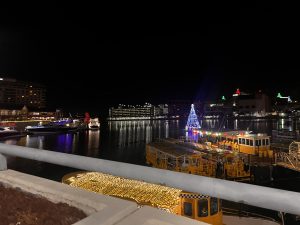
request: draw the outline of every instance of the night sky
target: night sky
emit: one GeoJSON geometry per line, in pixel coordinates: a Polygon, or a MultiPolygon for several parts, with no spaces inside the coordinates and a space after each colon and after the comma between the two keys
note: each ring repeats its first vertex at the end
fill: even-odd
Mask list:
{"type": "Polygon", "coordinates": [[[239,3],[203,5],[184,7],[180,5],[117,5],[95,5],[89,1],[67,1],[63,3],[51,1],[47,3],[12,3],[0,6],[0,74],[3,76],[43,83],[48,87],[47,97],[49,108],[62,107],[68,109],[75,109],[100,111],[110,105],[121,103],[133,104],[147,102],[158,103],[173,99],[186,99],[205,100],[218,98],[222,95],[229,95],[237,88],[247,91],[262,90],[271,94],[278,92],[299,98],[297,76],[299,76],[299,28],[297,7],[290,5],[276,5],[268,3],[253,3],[244,6],[239,3]]]}

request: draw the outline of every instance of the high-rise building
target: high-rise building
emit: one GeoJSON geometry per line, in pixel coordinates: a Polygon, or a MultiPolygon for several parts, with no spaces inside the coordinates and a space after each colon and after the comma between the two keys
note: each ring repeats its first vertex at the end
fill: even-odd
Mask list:
{"type": "Polygon", "coordinates": [[[0,77],[0,107],[23,107],[25,104],[27,107],[39,109],[45,108],[46,104],[45,94],[46,92],[45,86],[36,83],[21,81],[15,79],[0,77]]]}

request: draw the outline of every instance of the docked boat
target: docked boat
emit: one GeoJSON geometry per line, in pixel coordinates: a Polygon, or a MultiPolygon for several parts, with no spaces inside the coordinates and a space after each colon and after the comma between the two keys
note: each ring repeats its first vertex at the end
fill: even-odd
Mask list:
{"type": "Polygon", "coordinates": [[[36,126],[27,126],[25,129],[26,132],[33,134],[43,134],[54,133],[69,132],[78,130],[78,127],[73,125],[72,120],[58,120],[60,121],[55,121],[42,125],[44,124],[40,124],[36,126]]]}
{"type": "Polygon", "coordinates": [[[21,132],[18,131],[11,127],[0,127],[0,139],[12,137],[21,135],[21,132]]]}
{"type": "Polygon", "coordinates": [[[153,142],[146,145],[146,160],[147,164],[155,168],[166,169],[174,171],[204,176],[222,178],[230,180],[245,181],[250,180],[251,176],[248,159],[242,155],[226,152],[206,151],[199,151],[201,150],[188,145],[175,139],[166,139],[162,141],[153,142]]]}
{"type": "Polygon", "coordinates": [[[90,119],[90,122],[88,124],[88,128],[91,130],[99,130],[100,128],[100,123],[98,118],[93,118],[95,119],[90,119]]]}
{"type": "MultiPolygon", "coordinates": [[[[273,158],[273,152],[270,148],[271,143],[270,142],[270,137],[266,134],[262,133],[254,134],[249,131],[238,130],[222,132],[215,132],[200,130],[199,133],[201,142],[205,144],[204,148],[212,150],[230,151],[231,152],[243,153],[249,155],[258,155],[261,157],[266,157],[273,158]]],[[[195,146],[201,147],[201,144],[195,143],[195,146]]]]}

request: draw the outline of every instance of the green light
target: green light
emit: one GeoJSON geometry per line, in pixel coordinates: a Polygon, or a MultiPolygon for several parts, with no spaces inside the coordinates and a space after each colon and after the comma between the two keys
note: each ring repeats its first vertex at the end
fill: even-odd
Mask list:
{"type": "Polygon", "coordinates": [[[277,98],[282,98],[282,97],[281,93],[278,93],[277,96],[277,98]]]}
{"type": "Polygon", "coordinates": [[[224,100],[226,100],[225,96],[222,96],[222,100],[226,101],[224,100]]]}

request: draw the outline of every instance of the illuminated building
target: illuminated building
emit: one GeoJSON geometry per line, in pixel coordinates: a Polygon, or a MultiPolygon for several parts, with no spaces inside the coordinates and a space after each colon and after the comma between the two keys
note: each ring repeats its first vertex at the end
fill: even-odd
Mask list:
{"type": "Polygon", "coordinates": [[[111,107],[109,110],[109,120],[131,119],[154,119],[167,118],[168,112],[168,105],[166,104],[161,104],[157,106],[155,106],[149,103],[145,103],[144,105],[129,105],[119,104],[118,107],[111,107]]]}
{"type": "Polygon", "coordinates": [[[25,105],[31,108],[41,109],[45,108],[46,104],[45,95],[46,90],[44,86],[39,84],[29,82],[21,81],[17,81],[16,79],[6,78],[0,77],[0,104],[1,108],[7,108],[11,107],[20,108],[25,105]]]}
{"type": "Polygon", "coordinates": [[[268,114],[267,113],[271,112],[271,105],[269,97],[265,94],[260,91],[254,94],[252,94],[241,92],[238,88],[234,94],[233,93],[232,103],[234,114],[249,116],[265,116],[268,114]]]}

